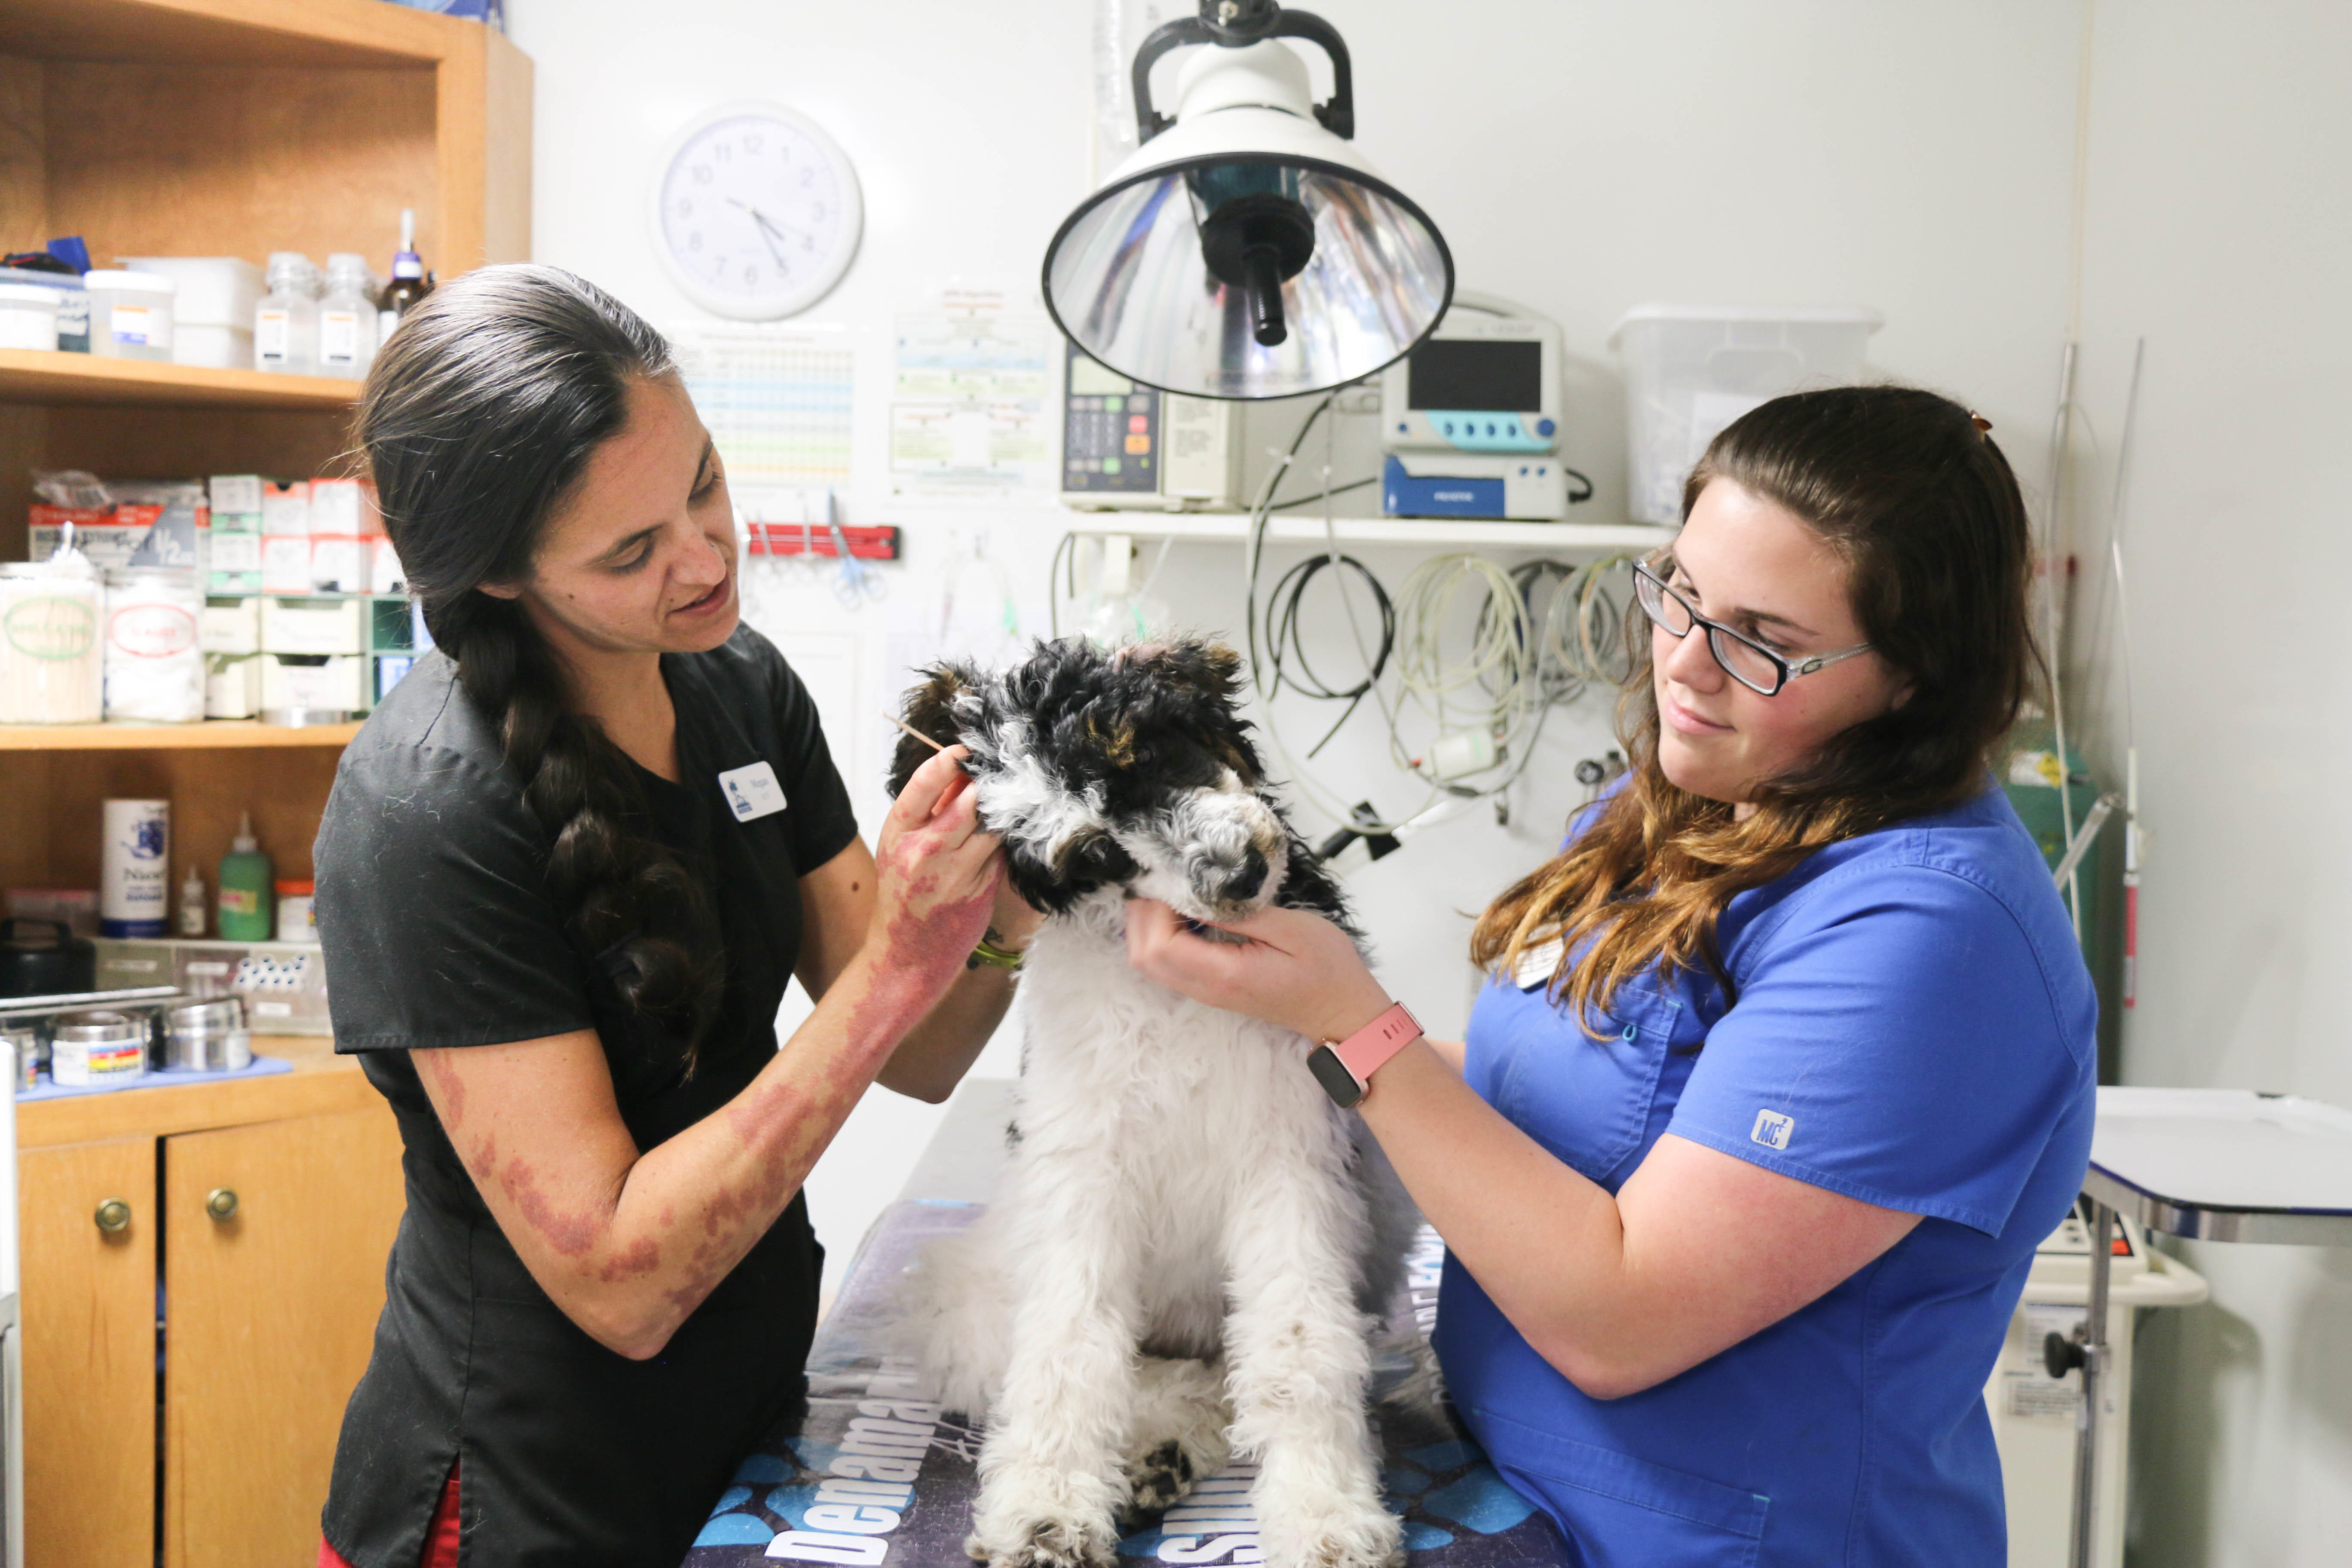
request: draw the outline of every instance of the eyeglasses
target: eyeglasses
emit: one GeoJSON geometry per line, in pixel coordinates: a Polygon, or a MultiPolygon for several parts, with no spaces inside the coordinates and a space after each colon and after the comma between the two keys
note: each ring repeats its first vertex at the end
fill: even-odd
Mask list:
{"type": "Polygon", "coordinates": [[[1819,671],[1835,663],[1871,650],[1868,643],[1792,661],[1725,625],[1702,617],[1689,602],[1664,582],[1649,562],[1633,563],[1636,600],[1652,623],[1679,640],[1696,626],[1706,628],[1710,653],[1723,670],[1743,685],[1765,696],[1776,695],[1790,680],[1819,671]]]}

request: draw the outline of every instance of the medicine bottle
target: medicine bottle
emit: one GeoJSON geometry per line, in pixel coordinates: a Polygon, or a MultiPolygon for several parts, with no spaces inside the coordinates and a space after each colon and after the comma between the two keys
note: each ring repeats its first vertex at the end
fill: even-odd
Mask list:
{"type": "Polygon", "coordinates": [[[319,279],[316,267],[300,252],[271,252],[266,275],[268,291],[256,307],[254,353],[257,370],[306,375],[318,374],[319,310],[319,279]]]}
{"type": "Polygon", "coordinates": [[[400,317],[430,291],[432,286],[414,243],[415,227],[413,209],[402,209],[401,247],[394,260],[392,280],[385,290],[379,322],[378,343],[389,338],[400,317]]]}
{"type": "Polygon", "coordinates": [[[373,358],[378,337],[377,310],[373,298],[373,277],[363,256],[354,253],[331,253],[328,261],[326,293],[319,307],[319,374],[352,380],[363,378],[373,358]]]}
{"type": "Polygon", "coordinates": [[[221,860],[216,885],[216,933],[221,940],[242,942],[270,941],[274,921],[274,881],[270,858],[259,851],[248,812],[243,812],[239,830],[232,842],[231,852],[221,860]]]}

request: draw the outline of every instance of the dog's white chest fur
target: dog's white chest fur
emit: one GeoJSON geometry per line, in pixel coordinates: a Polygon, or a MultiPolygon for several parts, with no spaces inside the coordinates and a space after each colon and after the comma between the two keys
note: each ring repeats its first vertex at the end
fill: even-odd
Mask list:
{"type": "Polygon", "coordinates": [[[1027,1033],[1014,1143],[998,1198],[969,1234],[934,1247],[913,1285],[909,1325],[950,1407],[990,1412],[971,1553],[1002,1568],[1062,1568],[1110,1563],[1120,1513],[1162,1508],[1238,1450],[1261,1465],[1255,1495],[1267,1562],[1280,1568],[1377,1568],[1398,1552],[1398,1525],[1380,1504],[1365,1405],[1373,1322],[1362,1304],[1385,1299],[1402,1231],[1375,1223],[1349,1126],[1304,1067],[1310,1045],[1288,1030],[1195,1004],[1136,973],[1126,962],[1119,895],[1108,890],[1046,925],[1031,947],[1023,982],[1027,1033]]]}

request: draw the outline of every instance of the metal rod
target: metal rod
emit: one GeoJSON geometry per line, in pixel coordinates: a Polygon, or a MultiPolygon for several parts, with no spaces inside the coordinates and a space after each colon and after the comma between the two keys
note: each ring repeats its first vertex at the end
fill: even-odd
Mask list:
{"type": "Polygon", "coordinates": [[[123,1006],[148,1008],[183,995],[182,987],[163,985],[82,993],[47,994],[9,998],[0,1004],[0,1018],[123,1006]]]}
{"type": "Polygon", "coordinates": [[[2105,1363],[2108,1347],[2106,1330],[2113,1238],[2116,1233],[2116,1211],[2094,1197],[2089,1293],[2084,1345],[2069,1568],[2094,1568],[2097,1486],[2105,1363]]]}

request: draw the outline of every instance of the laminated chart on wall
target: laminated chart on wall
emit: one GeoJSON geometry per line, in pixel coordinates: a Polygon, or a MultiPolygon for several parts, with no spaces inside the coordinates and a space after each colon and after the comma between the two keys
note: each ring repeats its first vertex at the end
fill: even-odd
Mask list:
{"type": "Polygon", "coordinates": [[[1040,313],[1008,310],[1000,293],[951,289],[936,310],[902,313],[895,321],[890,441],[892,495],[926,500],[1004,501],[1050,499],[1055,477],[1053,428],[1058,341],[1049,319],[1040,313]]]}
{"type": "Polygon", "coordinates": [[[803,328],[693,325],[671,331],[688,389],[727,467],[730,494],[746,517],[754,521],[800,521],[810,514],[808,496],[847,488],[850,476],[856,351],[838,335],[803,328]]]}

